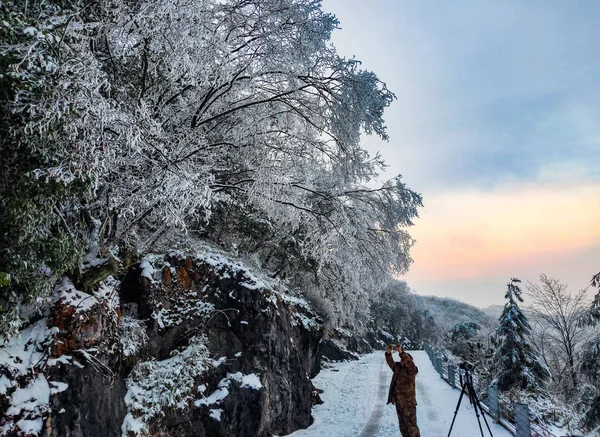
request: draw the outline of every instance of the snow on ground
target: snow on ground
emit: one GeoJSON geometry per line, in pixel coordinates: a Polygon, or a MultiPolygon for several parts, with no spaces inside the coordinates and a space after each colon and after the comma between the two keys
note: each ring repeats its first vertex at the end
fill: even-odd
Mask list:
{"type": "Polygon", "coordinates": [[[334,364],[332,368],[322,370],[313,380],[314,385],[323,391],[321,397],[324,403],[320,405],[316,405],[313,410],[314,422],[308,429],[296,431],[289,436],[296,437],[348,437],[358,435],[370,416],[374,404],[378,377],[384,358],[382,353],[368,355],[357,361],[345,362],[334,364]]]}
{"type": "MultiPolygon", "coordinates": [[[[352,436],[371,437],[384,437],[399,436],[398,421],[394,406],[385,404],[387,393],[386,387],[383,401],[377,398],[379,377],[381,372],[386,372],[388,385],[392,374],[385,363],[384,354],[380,351],[363,357],[358,361],[334,364],[332,368],[323,370],[313,381],[316,387],[324,390],[321,396],[325,404],[315,406],[313,410],[315,421],[308,429],[292,433],[289,437],[348,437],[352,436]],[[373,425],[362,431],[370,418],[378,418],[378,414],[373,414],[373,409],[382,407],[383,411],[379,428],[373,432],[373,425]]],[[[424,351],[410,352],[419,368],[417,379],[417,407],[418,423],[423,437],[435,437],[447,435],[461,391],[452,388],[437,374],[424,351]]],[[[465,397],[457,416],[451,437],[469,437],[480,435],[475,413],[465,397]]],[[[488,416],[488,420],[494,437],[511,437],[510,433],[502,427],[493,423],[488,416]]],[[[489,435],[482,420],[486,436],[489,435]]]]}

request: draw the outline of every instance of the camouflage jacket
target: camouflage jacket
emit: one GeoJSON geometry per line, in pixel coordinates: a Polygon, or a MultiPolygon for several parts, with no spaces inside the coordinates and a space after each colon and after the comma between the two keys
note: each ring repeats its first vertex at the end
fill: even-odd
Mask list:
{"type": "Polygon", "coordinates": [[[400,353],[401,362],[397,362],[393,361],[392,354],[386,352],[385,356],[387,363],[393,372],[393,376],[391,381],[387,403],[397,404],[400,408],[409,407],[413,407],[417,405],[416,398],[416,377],[418,369],[413,360],[411,355],[405,352],[400,353]]]}

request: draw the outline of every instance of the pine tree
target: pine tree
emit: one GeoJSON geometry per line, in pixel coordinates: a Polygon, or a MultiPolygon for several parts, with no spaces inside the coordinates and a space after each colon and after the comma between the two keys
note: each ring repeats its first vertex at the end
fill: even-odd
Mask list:
{"type": "Polygon", "coordinates": [[[517,302],[523,302],[522,292],[518,285],[521,281],[516,278],[511,278],[505,296],[507,300],[496,331],[501,340],[500,346],[495,355],[497,374],[496,379],[499,390],[506,391],[515,388],[532,391],[543,387],[550,376],[548,369],[536,356],[535,350],[528,339],[531,333],[531,328],[526,317],[520,308],[517,302]]]}
{"type": "Polygon", "coordinates": [[[598,288],[599,290],[595,296],[590,308],[590,325],[594,325],[598,322],[600,322],[600,272],[593,276],[591,281],[591,285],[598,288]]]}
{"type": "MultiPolygon", "coordinates": [[[[600,424],[600,369],[598,365],[600,358],[600,335],[595,335],[584,347],[580,369],[596,387],[596,394],[584,416],[582,424],[585,429],[590,431],[595,428],[600,424]]],[[[586,322],[590,326],[596,327],[600,322],[600,272],[592,277],[591,285],[599,289],[592,302],[586,322]]]]}

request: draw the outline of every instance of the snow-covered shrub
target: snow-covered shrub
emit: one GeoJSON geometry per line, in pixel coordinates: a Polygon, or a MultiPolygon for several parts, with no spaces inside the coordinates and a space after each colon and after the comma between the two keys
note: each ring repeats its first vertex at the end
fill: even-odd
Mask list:
{"type": "Polygon", "coordinates": [[[136,364],[127,380],[128,391],[125,400],[128,412],[122,425],[122,436],[142,436],[147,435],[149,422],[154,419],[160,417],[165,409],[186,409],[195,398],[196,388],[194,383],[196,378],[204,372],[210,360],[208,349],[206,348],[204,339],[200,337],[193,337],[186,348],[178,352],[170,358],[160,361],[147,361],[136,364]]]}
{"type": "Polygon", "coordinates": [[[219,382],[216,390],[208,396],[204,396],[204,392],[207,386],[202,385],[198,388],[198,392],[202,394],[203,397],[195,401],[194,404],[197,407],[205,406],[210,408],[209,415],[219,422],[223,411],[219,406],[226,397],[228,396],[232,381],[236,381],[240,388],[245,389],[259,390],[263,387],[258,374],[249,374],[245,375],[240,372],[236,372],[235,374],[229,374],[219,382]]]}
{"type": "Polygon", "coordinates": [[[511,421],[515,419],[513,416],[515,403],[523,403],[528,405],[531,427],[534,435],[542,437],[550,437],[558,435],[579,435],[581,431],[578,426],[581,420],[581,414],[577,413],[572,406],[564,404],[555,399],[547,393],[541,392],[534,393],[516,388],[513,388],[507,391],[499,393],[499,398],[500,410],[503,416],[511,421]]]}
{"type": "MultiPolygon", "coordinates": [[[[587,325],[594,329],[593,334],[584,345],[579,369],[585,377],[594,387],[596,392],[592,399],[584,399],[587,407],[581,424],[584,429],[589,430],[597,430],[600,426],[600,366],[597,365],[600,358],[600,334],[598,330],[600,319],[600,291],[595,294],[589,309],[586,313],[584,319],[587,325]]],[[[591,281],[591,285],[600,289],[600,273],[594,275],[591,281]]],[[[591,394],[591,390],[587,393],[591,394]]]]}
{"type": "Polygon", "coordinates": [[[461,322],[454,325],[450,331],[446,333],[447,339],[447,346],[451,352],[469,361],[479,361],[482,355],[481,350],[483,346],[478,335],[478,331],[482,328],[479,324],[472,322],[461,322]]]}

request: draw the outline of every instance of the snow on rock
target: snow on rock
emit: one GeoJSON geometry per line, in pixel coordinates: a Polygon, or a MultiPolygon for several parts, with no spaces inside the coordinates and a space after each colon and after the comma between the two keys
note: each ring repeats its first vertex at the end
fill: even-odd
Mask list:
{"type": "Polygon", "coordinates": [[[53,395],[64,391],[69,387],[68,384],[62,382],[54,381],[49,381],[50,386],[50,394],[53,395]]]}
{"type": "Polygon", "coordinates": [[[249,374],[245,375],[240,372],[237,372],[233,374],[229,374],[218,383],[218,388],[209,396],[195,401],[194,404],[197,407],[219,404],[229,395],[230,391],[229,391],[232,380],[237,382],[240,386],[240,388],[249,388],[255,390],[260,390],[263,386],[258,375],[254,374],[249,374]]]}
{"type": "Polygon", "coordinates": [[[125,397],[128,413],[123,422],[121,430],[123,437],[127,437],[131,435],[144,435],[148,428],[148,423],[154,418],[161,415],[164,409],[184,409],[188,407],[194,396],[196,387],[194,383],[196,377],[205,371],[209,362],[208,350],[204,344],[204,339],[195,337],[190,340],[190,345],[186,348],[170,358],[160,361],[149,361],[136,364],[127,381],[127,387],[128,391],[125,397]]]}
{"type": "Polygon", "coordinates": [[[192,287],[192,277],[195,273],[191,259],[178,252],[176,259],[174,254],[164,255],[151,254],[144,257],[139,267],[142,269],[141,276],[150,279],[151,287],[156,296],[154,307],[151,316],[156,322],[160,330],[165,330],[189,320],[208,317],[214,310],[214,305],[204,300],[204,293],[206,286],[200,291],[192,287]],[[173,285],[177,285],[177,291],[173,292],[173,285]]]}
{"type": "Polygon", "coordinates": [[[13,338],[0,347],[0,411],[0,415],[3,419],[3,425],[2,432],[29,435],[39,435],[43,421],[48,416],[50,396],[66,389],[69,385],[52,380],[52,388],[43,372],[44,365],[47,360],[47,353],[56,337],[57,329],[47,327],[47,319],[43,318],[22,331],[21,335],[13,338]]]}
{"type": "Polygon", "coordinates": [[[12,395],[11,400],[11,405],[5,413],[9,416],[15,416],[23,414],[27,414],[28,415],[44,408],[49,403],[50,389],[48,382],[44,376],[45,375],[37,375],[27,386],[17,388],[12,395]]]}
{"type": "Polygon", "coordinates": [[[221,409],[211,409],[209,414],[211,418],[215,419],[215,420],[219,421],[221,420],[221,416],[223,412],[223,410],[221,409]]]}
{"type": "Polygon", "coordinates": [[[148,279],[152,281],[154,281],[155,270],[154,268],[148,259],[143,259],[138,267],[142,270],[140,276],[148,279]]]}
{"type": "Polygon", "coordinates": [[[240,372],[237,372],[233,374],[228,374],[227,378],[230,380],[234,380],[239,383],[241,388],[250,388],[255,390],[259,390],[263,387],[261,383],[258,375],[254,374],[249,374],[245,375],[240,372]]]}
{"type": "Polygon", "coordinates": [[[77,290],[69,278],[65,276],[54,290],[52,315],[49,319],[49,324],[59,329],[57,340],[50,351],[52,356],[57,357],[83,349],[98,348],[104,345],[110,348],[114,342],[117,334],[118,320],[118,305],[115,301],[116,295],[109,290],[117,286],[117,281],[113,278],[107,278],[100,287],[102,293],[94,295],[77,290]]]}
{"type": "Polygon", "coordinates": [[[46,364],[48,367],[52,367],[63,364],[65,365],[70,364],[81,366],[81,365],[74,360],[72,356],[68,355],[63,355],[57,358],[51,358],[47,360],[46,364]]]}
{"type": "Polygon", "coordinates": [[[311,331],[317,331],[322,328],[322,321],[316,312],[312,308],[306,300],[298,297],[292,296],[286,293],[278,292],[277,294],[281,300],[291,308],[296,324],[300,325],[305,329],[311,331]]]}
{"type": "Polygon", "coordinates": [[[243,287],[250,290],[259,290],[268,288],[272,281],[265,278],[260,278],[254,274],[240,261],[233,260],[227,255],[223,253],[219,253],[216,249],[206,246],[203,251],[190,256],[180,251],[171,251],[168,255],[150,254],[144,257],[139,266],[141,270],[141,276],[155,282],[165,275],[169,276],[174,273],[183,277],[178,278],[185,288],[189,288],[189,284],[186,277],[189,272],[185,272],[180,268],[171,269],[168,273],[163,269],[170,266],[166,259],[186,260],[185,270],[190,270],[193,264],[204,264],[210,266],[217,278],[222,279],[234,279],[243,287]]]}
{"type": "Polygon", "coordinates": [[[58,331],[58,328],[47,328],[47,319],[43,318],[22,331],[20,336],[14,337],[0,348],[0,367],[7,370],[13,376],[24,375],[40,361],[43,357],[46,349],[51,343],[58,331]]]}
{"type": "MultiPolygon", "coordinates": [[[[204,251],[191,256],[178,252],[173,252],[166,255],[151,254],[144,257],[139,266],[142,276],[151,280],[153,285],[162,282],[163,288],[172,288],[173,283],[178,285],[177,293],[164,292],[158,300],[152,315],[161,330],[176,326],[189,319],[210,315],[214,310],[214,306],[204,301],[206,291],[216,287],[216,294],[221,292],[221,287],[225,287],[226,295],[234,302],[238,297],[233,289],[227,289],[229,281],[245,290],[254,291],[262,294],[269,305],[267,311],[278,309],[281,303],[291,310],[295,324],[307,330],[316,331],[322,328],[322,322],[306,300],[290,295],[288,289],[268,278],[259,277],[241,262],[207,247],[204,251]]],[[[248,325],[248,320],[241,320],[241,324],[248,325]]]]}
{"type": "Polygon", "coordinates": [[[222,380],[219,384],[219,388],[213,392],[210,396],[195,401],[194,404],[197,407],[204,405],[209,405],[218,404],[222,401],[230,394],[228,389],[230,381],[228,380],[222,380]],[[223,384],[225,381],[226,385],[223,384]]]}
{"type": "Polygon", "coordinates": [[[232,278],[240,281],[240,285],[250,290],[259,290],[269,288],[269,281],[263,278],[259,278],[252,273],[250,271],[244,264],[239,261],[234,261],[223,254],[218,253],[211,250],[207,250],[196,255],[196,260],[203,262],[212,266],[216,274],[225,279],[232,278]]]}
{"type": "Polygon", "coordinates": [[[140,320],[127,316],[123,316],[119,322],[120,341],[123,355],[126,357],[130,357],[138,355],[143,349],[147,343],[148,339],[144,322],[140,320]]]}
{"type": "Polygon", "coordinates": [[[13,382],[4,375],[0,375],[0,395],[3,395],[7,393],[8,389],[12,387],[13,386],[13,382]]]}
{"type": "Polygon", "coordinates": [[[275,295],[269,295],[271,296],[267,296],[266,301],[270,303],[276,308],[277,308],[278,299],[277,299],[275,295]]]}
{"type": "Polygon", "coordinates": [[[20,419],[16,424],[17,429],[21,431],[24,435],[39,435],[42,427],[43,423],[42,419],[20,419]]]}
{"type": "Polygon", "coordinates": [[[267,410],[269,399],[277,403],[285,387],[295,387],[300,393],[291,401],[295,412],[291,417],[277,409],[243,422],[246,428],[256,430],[271,426],[291,430],[310,421],[310,395],[312,387],[305,373],[313,374],[322,327],[319,319],[305,300],[286,294],[288,290],[278,284],[279,288],[269,287],[272,283],[252,274],[242,263],[234,261],[223,255],[209,251],[191,256],[180,252],[144,257],[145,263],[135,268],[135,276],[145,272],[153,278],[132,282],[121,294],[124,303],[148,302],[147,309],[136,308],[129,312],[131,320],[122,320],[120,329],[123,351],[133,351],[136,341],[123,339],[124,328],[130,324],[134,332],[136,320],[150,318],[145,324],[149,338],[142,350],[162,361],[137,362],[126,384],[128,392],[124,397],[127,413],[121,424],[121,434],[129,437],[153,432],[159,420],[162,426],[180,416],[189,416],[193,421],[222,420],[224,434],[237,429],[239,417],[230,413],[243,411],[245,415],[267,410]],[[168,359],[163,359],[177,344],[172,340],[186,333],[205,331],[208,319],[212,330],[206,333],[215,349],[191,361],[180,357],[193,354],[194,347],[185,349],[168,359]],[[262,375],[276,363],[284,367],[267,387],[262,375]],[[265,356],[255,357],[255,348],[266,351],[265,356]],[[226,336],[217,338],[215,332],[224,329],[226,336]],[[261,312],[264,308],[270,311],[266,318],[261,312]],[[243,405],[249,399],[255,399],[252,405],[243,405]],[[309,351],[298,350],[300,344],[309,351]],[[244,394],[239,400],[237,395],[241,390],[244,394]],[[202,411],[189,410],[192,405],[202,411]],[[286,362],[293,357],[293,363],[286,362]]]}
{"type": "Polygon", "coordinates": [[[250,388],[256,390],[260,390],[263,386],[258,375],[256,374],[249,374],[247,375],[242,375],[241,387],[244,388],[250,388]]]}
{"type": "Polygon", "coordinates": [[[211,360],[213,361],[211,363],[214,368],[218,367],[226,361],[227,359],[224,355],[217,360],[211,360]]]}
{"type": "Polygon", "coordinates": [[[157,307],[153,312],[151,316],[155,319],[160,329],[164,329],[179,325],[185,321],[199,317],[204,317],[210,315],[214,310],[214,305],[204,301],[193,291],[184,291],[168,300],[170,304],[168,308],[163,307],[160,302],[157,307]]]}
{"type": "Polygon", "coordinates": [[[391,342],[395,342],[396,340],[395,336],[394,336],[388,332],[382,329],[380,329],[380,331],[381,335],[391,342]]]}
{"type": "Polygon", "coordinates": [[[91,308],[99,303],[98,299],[94,296],[75,289],[74,285],[69,278],[65,276],[59,284],[55,288],[55,303],[58,303],[75,308],[75,312],[85,312],[90,310],[91,308]]]}

